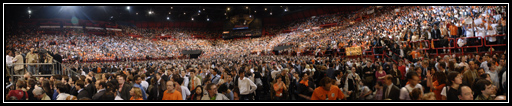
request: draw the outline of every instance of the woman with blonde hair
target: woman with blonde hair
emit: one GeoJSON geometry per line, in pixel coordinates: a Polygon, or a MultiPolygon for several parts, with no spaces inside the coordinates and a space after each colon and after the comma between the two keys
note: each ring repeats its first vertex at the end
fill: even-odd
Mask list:
{"type": "Polygon", "coordinates": [[[308,72],[312,73],[310,75],[311,77],[315,74],[313,74],[316,70],[311,66],[309,65],[311,64],[306,64],[305,69],[304,68],[303,73],[306,72],[310,71],[308,72]]]}
{"type": "Polygon", "coordinates": [[[129,92],[131,96],[130,100],[143,100],[142,95],[142,90],[141,89],[137,87],[133,87],[129,92]]]}

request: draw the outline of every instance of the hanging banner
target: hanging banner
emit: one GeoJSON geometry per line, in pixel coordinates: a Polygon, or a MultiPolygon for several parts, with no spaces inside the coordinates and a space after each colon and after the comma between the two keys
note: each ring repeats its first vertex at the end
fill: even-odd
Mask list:
{"type": "Polygon", "coordinates": [[[362,54],[361,49],[361,47],[359,46],[355,47],[349,47],[345,48],[346,54],[348,56],[361,55],[362,54]]]}

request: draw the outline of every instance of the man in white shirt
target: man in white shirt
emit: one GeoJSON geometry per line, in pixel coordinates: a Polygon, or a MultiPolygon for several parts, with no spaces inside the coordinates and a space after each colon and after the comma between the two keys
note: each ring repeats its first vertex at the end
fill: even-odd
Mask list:
{"type": "Polygon", "coordinates": [[[400,89],[400,94],[399,99],[402,100],[411,100],[410,93],[411,91],[412,93],[412,90],[416,88],[420,88],[421,90],[421,92],[423,92],[423,88],[419,83],[420,80],[418,74],[416,72],[412,71],[411,71],[407,73],[407,78],[409,82],[410,83],[400,89]]]}
{"type": "Polygon", "coordinates": [[[13,62],[14,56],[13,58],[14,54],[13,55],[12,51],[8,50],[7,52],[8,56],[7,54],[6,56],[5,60],[6,58],[7,71],[8,77],[10,75],[12,70],[13,70],[13,62]]]}
{"type": "Polygon", "coordinates": [[[487,54],[482,57],[483,61],[480,65],[481,68],[484,68],[485,72],[489,72],[489,68],[487,62],[488,64],[487,60],[488,62],[488,55],[487,54]]]}
{"type": "Polygon", "coordinates": [[[402,46],[400,46],[400,57],[403,58],[405,57],[404,47],[402,46]]]}
{"type": "Polygon", "coordinates": [[[240,92],[240,100],[252,100],[252,94],[257,88],[256,84],[246,77],[245,76],[245,71],[241,70],[240,70],[239,74],[240,78],[239,77],[238,85],[240,92]]]}
{"type": "MultiPolygon", "coordinates": [[[[149,83],[145,80],[141,80],[141,81],[140,85],[144,88],[144,89],[146,92],[149,85],[149,83]]],[[[141,79],[144,78],[145,79],[146,78],[145,74],[142,74],[141,77],[141,79]]]]}
{"type": "Polygon", "coordinates": [[[56,100],[66,100],[67,97],[71,95],[67,93],[64,92],[67,90],[66,84],[65,86],[64,83],[60,83],[60,82],[56,84],[56,86],[57,90],[56,90],[58,94],[56,100]]]}
{"type": "Polygon", "coordinates": [[[182,91],[181,92],[183,101],[184,100],[185,100],[189,97],[191,93],[189,89],[185,86],[183,85],[184,79],[183,78],[179,78],[176,82],[180,85],[182,91]]]}

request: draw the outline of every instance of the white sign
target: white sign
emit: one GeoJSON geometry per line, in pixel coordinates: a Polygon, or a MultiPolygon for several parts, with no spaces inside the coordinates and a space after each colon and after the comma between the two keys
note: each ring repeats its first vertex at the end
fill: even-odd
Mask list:
{"type": "Polygon", "coordinates": [[[483,23],[482,19],[480,17],[479,19],[475,19],[475,21],[474,19],[475,25],[479,25],[483,23]]]}

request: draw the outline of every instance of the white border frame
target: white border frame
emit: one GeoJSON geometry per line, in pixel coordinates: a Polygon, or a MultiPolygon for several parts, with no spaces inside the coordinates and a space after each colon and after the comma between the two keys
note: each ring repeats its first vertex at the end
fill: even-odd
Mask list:
{"type": "MultiPolygon", "coordinates": [[[[388,5],[390,4],[395,5],[399,5],[420,4],[418,5],[431,4],[433,5],[438,4],[469,4],[467,5],[476,4],[474,5],[491,4],[495,5],[498,4],[506,4],[507,6],[507,12],[511,13],[510,12],[510,4],[508,3],[3,3],[3,11],[5,11],[5,4],[128,4],[174,4],[178,5],[189,4],[208,4],[217,5],[219,4],[226,5],[234,4],[232,5],[247,4],[259,4],[261,5],[270,4],[274,5],[275,4],[289,5],[290,4],[294,5],[298,4],[313,5],[317,4],[319,5],[324,4],[322,5],[343,4],[367,4],[371,5],[380,4],[388,5]]],[[[327,102],[316,101],[312,102],[278,102],[280,101],[272,102],[249,102],[245,101],[235,102],[229,101],[231,102],[164,102],[166,101],[158,102],[126,102],[122,101],[118,102],[6,102],[5,97],[1,97],[3,98],[3,103],[508,103],[511,101],[510,100],[507,93],[507,102],[406,102],[408,101],[400,102],[349,102],[351,101],[343,102],[331,102],[333,101],[327,102]]],[[[3,31],[5,34],[5,12],[3,12],[3,23],[4,23],[3,27],[4,27],[3,31]]],[[[507,14],[507,24],[510,25],[509,18],[510,15],[507,14]]],[[[5,36],[3,36],[3,42],[5,45],[5,36]]],[[[5,55],[5,47],[4,45],[4,50],[3,55],[5,55]]],[[[510,73],[510,72],[507,73],[507,79],[510,73]]],[[[509,88],[507,92],[509,93],[510,89],[511,88],[509,88]]],[[[507,34],[509,34],[510,30],[508,30],[507,34]]],[[[507,47],[507,51],[509,51],[508,45],[507,47]]],[[[5,86],[5,82],[1,85],[5,86]]],[[[508,65],[507,69],[511,68],[508,65]]],[[[1,91],[4,93],[5,95],[5,91],[1,91]]],[[[5,74],[5,71],[2,73],[5,74]]],[[[509,40],[506,41],[509,42],[509,40]]],[[[2,58],[5,59],[5,57],[2,58]]]]}

